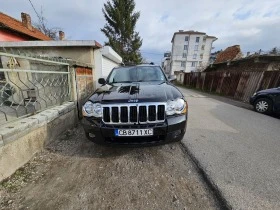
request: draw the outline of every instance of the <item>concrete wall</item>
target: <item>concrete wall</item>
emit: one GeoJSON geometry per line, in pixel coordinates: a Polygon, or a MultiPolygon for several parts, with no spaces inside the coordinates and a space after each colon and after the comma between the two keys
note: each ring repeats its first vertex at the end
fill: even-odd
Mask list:
{"type": "Polygon", "coordinates": [[[14,47],[11,49],[18,50],[19,50],[26,53],[30,52],[30,54],[39,56],[52,57],[58,57],[69,58],[82,63],[87,63],[91,65],[94,63],[93,48],[91,47],[80,46],[74,47],[70,46],[60,47],[54,47],[48,46],[50,47],[43,47],[38,46],[34,47],[14,47]]]}
{"type": "Polygon", "coordinates": [[[12,123],[6,124],[0,128],[0,181],[8,177],[14,173],[17,169],[21,167],[26,163],[38,152],[42,150],[45,145],[56,139],[57,136],[63,132],[74,127],[77,123],[77,115],[76,104],[73,102],[68,102],[62,105],[52,108],[30,117],[22,119],[12,123]]]}
{"type": "Polygon", "coordinates": [[[182,84],[184,83],[184,77],[185,73],[181,72],[176,75],[176,79],[177,83],[182,84]]]}
{"type": "MultiPolygon", "coordinates": [[[[96,80],[97,80],[102,77],[102,61],[103,57],[102,52],[100,49],[98,49],[94,51],[94,65],[96,70],[95,72],[95,76],[96,80]]],[[[100,87],[100,83],[99,85],[98,82],[99,81],[95,82],[95,87],[97,87],[95,88],[100,87]]]]}

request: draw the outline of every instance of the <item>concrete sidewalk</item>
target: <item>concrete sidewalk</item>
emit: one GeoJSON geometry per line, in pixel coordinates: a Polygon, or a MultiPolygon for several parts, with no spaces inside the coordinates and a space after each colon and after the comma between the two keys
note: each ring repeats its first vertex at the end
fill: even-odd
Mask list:
{"type": "Polygon", "coordinates": [[[183,141],[189,152],[198,162],[205,173],[233,209],[280,209],[280,124],[280,120],[276,118],[260,114],[250,110],[242,108],[224,98],[225,102],[215,96],[181,88],[189,103],[189,119],[187,133],[183,141]]]}

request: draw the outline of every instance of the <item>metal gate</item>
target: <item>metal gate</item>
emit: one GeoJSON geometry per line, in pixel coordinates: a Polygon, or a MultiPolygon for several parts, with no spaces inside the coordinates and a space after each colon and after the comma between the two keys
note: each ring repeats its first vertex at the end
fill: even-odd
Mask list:
{"type": "Polygon", "coordinates": [[[3,52],[0,51],[0,125],[20,118],[34,114],[54,106],[60,105],[72,99],[72,92],[71,77],[69,65],[66,60],[27,56],[19,54],[3,52]]]}

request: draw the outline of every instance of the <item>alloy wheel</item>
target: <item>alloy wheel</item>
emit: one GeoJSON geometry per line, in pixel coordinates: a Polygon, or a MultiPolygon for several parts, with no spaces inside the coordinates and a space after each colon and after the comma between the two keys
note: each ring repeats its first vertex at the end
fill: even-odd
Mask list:
{"type": "Polygon", "coordinates": [[[266,112],[267,111],[269,106],[268,102],[264,101],[259,101],[256,105],[256,110],[259,112],[266,112]]]}

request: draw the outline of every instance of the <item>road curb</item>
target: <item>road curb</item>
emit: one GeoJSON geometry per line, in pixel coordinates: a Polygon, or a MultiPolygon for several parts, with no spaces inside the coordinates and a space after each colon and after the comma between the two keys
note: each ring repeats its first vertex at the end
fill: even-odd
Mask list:
{"type": "Polygon", "coordinates": [[[233,209],[226,199],[221,191],[212,179],[212,178],[208,176],[208,175],[205,171],[202,166],[194,155],[183,142],[180,142],[180,145],[181,149],[187,153],[196,166],[198,170],[198,171],[210,189],[212,191],[213,191],[215,197],[221,209],[225,210],[229,210],[233,209]]]}

